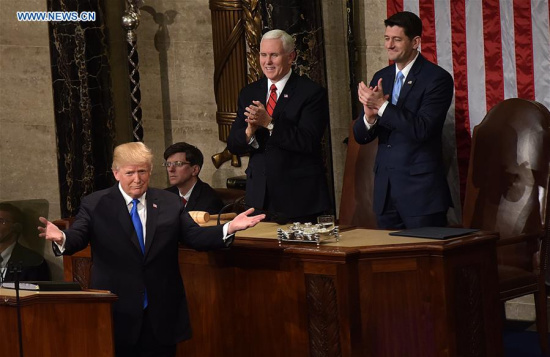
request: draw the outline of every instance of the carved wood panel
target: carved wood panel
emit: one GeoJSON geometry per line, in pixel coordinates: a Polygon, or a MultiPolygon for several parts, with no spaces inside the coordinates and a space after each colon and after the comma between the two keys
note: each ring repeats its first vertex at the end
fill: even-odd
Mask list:
{"type": "Polygon", "coordinates": [[[306,275],[306,293],[308,310],[309,330],[310,356],[315,357],[331,357],[342,356],[341,349],[339,332],[340,328],[338,316],[338,305],[334,279],[330,277],[321,275],[306,275]]]}

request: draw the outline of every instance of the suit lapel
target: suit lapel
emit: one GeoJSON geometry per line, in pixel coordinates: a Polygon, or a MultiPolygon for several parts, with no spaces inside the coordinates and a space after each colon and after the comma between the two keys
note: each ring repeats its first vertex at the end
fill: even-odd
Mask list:
{"type": "Polygon", "coordinates": [[[382,77],[383,83],[382,81],[382,86],[384,90],[384,95],[389,95],[389,99],[390,103],[394,85],[395,85],[395,63],[391,68],[391,70],[387,71],[382,77]]]}
{"type": "Polygon", "coordinates": [[[112,201],[111,204],[107,205],[112,211],[112,216],[117,218],[116,220],[123,231],[125,237],[130,240],[132,244],[141,254],[141,250],[137,236],[128,210],[128,206],[121,193],[117,183],[111,190],[108,199],[112,201]]]}
{"type": "Polygon", "coordinates": [[[196,206],[198,202],[198,196],[199,198],[201,192],[202,186],[200,179],[198,179],[189,198],[189,200],[186,206],[187,211],[193,211],[196,206]]]}
{"type": "MultiPolygon", "coordinates": [[[[397,103],[398,107],[401,107],[406,98],[413,87],[417,79],[417,75],[420,71],[423,64],[424,59],[420,53],[418,57],[405,80],[404,80],[397,103]]],[[[395,81],[395,75],[394,78],[395,81]]]]}
{"type": "Polygon", "coordinates": [[[145,250],[145,256],[147,256],[153,241],[158,221],[158,210],[159,202],[158,198],[152,190],[148,190],[146,198],[147,206],[147,218],[146,227],[145,250]]]}
{"type": "MultiPolygon", "coordinates": [[[[268,80],[267,82],[267,77],[263,76],[258,82],[256,82],[258,86],[258,92],[262,91],[261,92],[262,94],[259,99],[259,100],[266,108],[267,104],[267,94],[268,90],[267,86],[268,80]]],[[[256,100],[258,99],[254,99],[252,100],[256,100]]]]}
{"type": "MultiPolygon", "coordinates": [[[[296,81],[297,75],[293,71],[286,84],[277,101],[273,114],[273,119],[276,120],[281,112],[283,112],[285,107],[292,97],[296,87],[296,81]]],[[[267,87],[266,92],[267,94],[267,87]]]]}

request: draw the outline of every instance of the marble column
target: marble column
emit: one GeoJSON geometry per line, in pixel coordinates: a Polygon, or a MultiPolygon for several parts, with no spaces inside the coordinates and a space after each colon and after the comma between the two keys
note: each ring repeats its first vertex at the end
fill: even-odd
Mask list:
{"type": "Polygon", "coordinates": [[[59,183],[61,202],[61,216],[66,217],[75,215],[82,197],[94,191],[112,185],[110,167],[114,137],[114,125],[113,110],[110,87],[109,66],[107,52],[107,36],[104,20],[105,3],[101,0],[94,0],[79,2],[60,0],[48,0],[48,11],[94,11],[97,19],[92,22],[49,22],[50,48],[55,122],[57,137],[59,183]]]}

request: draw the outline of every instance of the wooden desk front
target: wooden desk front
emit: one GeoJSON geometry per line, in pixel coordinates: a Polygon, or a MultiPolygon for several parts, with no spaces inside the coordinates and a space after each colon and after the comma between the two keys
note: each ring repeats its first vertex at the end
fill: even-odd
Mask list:
{"type": "MultiPolygon", "coordinates": [[[[497,287],[496,234],[482,233],[443,241],[389,236],[387,231],[358,229],[343,232],[341,242],[324,244],[320,247],[306,244],[278,244],[275,225],[266,223],[238,235],[231,249],[206,253],[180,248],[180,269],[185,283],[193,329],[193,338],[178,345],[178,356],[288,356],[407,356],[432,357],[451,356],[502,356],[501,322],[497,287]]],[[[83,271],[73,261],[72,271],[83,271]]],[[[77,281],[83,277],[65,271],[77,281]]]]}
{"type": "MultiPolygon", "coordinates": [[[[111,307],[116,298],[114,294],[104,291],[51,292],[20,291],[21,326],[24,357],[114,357],[114,350],[111,307]]],[[[15,291],[11,289],[0,288],[0,356],[19,356],[17,307],[15,291]]]]}

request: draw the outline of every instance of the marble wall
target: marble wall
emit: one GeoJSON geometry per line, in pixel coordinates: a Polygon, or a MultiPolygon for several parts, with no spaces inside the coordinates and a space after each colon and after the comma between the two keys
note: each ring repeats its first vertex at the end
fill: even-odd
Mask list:
{"type": "MultiPolygon", "coordinates": [[[[46,0],[22,0],[18,1],[0,0],[0,201],[12,200],[45,199],[49,201],[49,218],[58,218],[60,214],[56,151],[56,134],[54,121],[51,72],[50,67],[50,53],[48,41],[48,25],[44,22],[17,22],[16,11],[46,11],[46,0]]],[[[55,277],[60,278],[62,273],[61,259],[52,257],[51,249],[44,250],[55,277]]]]}
{"type": "Polygon", "coordinates": [[[155,153],[155,166],[152,180],[152,184],[157,187],[166,187],[168,183],[165,171],[161,166],[163,150],[173,142],[184,141],[194,144],[204,153],[205,161],[200,176],[205,181],[216,187],[225,187],[226,178],[243,174],[248,159],[243,158],[243,168],[233,168],[228,161],[216,170],[210,158],[214,154],[220,152],[225,148],[225,143],[218,140],[217,124],[215,120],[216,108],[213,85],[214,63],[210,11],[207,0],[172,1],[168,0],[148,0],[141,11],[141,23],[137,30],[139,47],[142,103],[144,132],[144,141],[155,153]]]}

